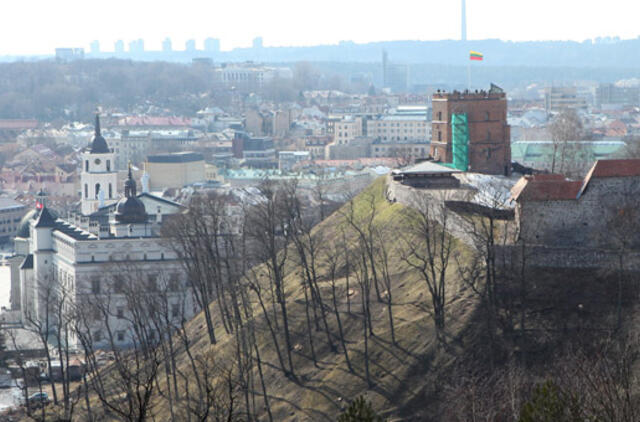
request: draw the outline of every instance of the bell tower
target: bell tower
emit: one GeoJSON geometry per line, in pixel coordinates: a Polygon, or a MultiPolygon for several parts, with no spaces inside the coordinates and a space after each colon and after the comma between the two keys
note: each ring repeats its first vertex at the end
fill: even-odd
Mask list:
{"type": "Polygon", "coordinates": [[[101,133],[99,114],[96,114],[95,127],[95,134],[90,144],[82,154],[81,189],[81,211],[84,216],[88,215],[98,210],[100,206],[108,205],[116,201],[117,197],[117,172],[115,169],[115,153],[109,148],[105,139],[101,133]]]}

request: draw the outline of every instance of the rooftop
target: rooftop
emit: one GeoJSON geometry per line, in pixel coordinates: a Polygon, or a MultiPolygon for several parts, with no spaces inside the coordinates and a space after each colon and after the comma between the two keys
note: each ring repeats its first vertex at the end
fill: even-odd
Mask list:
{"type": "Polygon", "coordinates": [[[430,174],[447,174],[460,173],[459,170],[444,166],[431,161],[425,161],[415,165],[399,171],[402,174],[407,175],[430,174]]]}

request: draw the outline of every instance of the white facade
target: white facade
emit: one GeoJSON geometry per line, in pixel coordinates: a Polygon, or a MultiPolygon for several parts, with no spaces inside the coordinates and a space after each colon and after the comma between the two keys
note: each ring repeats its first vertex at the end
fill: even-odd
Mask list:
{"type": "MultiPolygon", "coordinates": [[[[175,252],[162,238],[155,235],[142,201],[135,196],[135,183],[129,177],[126,197],[119,201],[109,219],[108,229],[101,227],[97,233],[92,233],[70,222],[54,217],[45,206],[36,219],[29,220],[29,237],[16,239],[18,244],[28,246],[22,253],[26,254],[19,271],[22,320],[25,326],[34,325],[49,319],[51,330],[56,324],[56,313],[51,311],[52,304],[63,303],[66,318],[76,318],[81,309],[95,348],[110,347],[112,340],[119,348],[132,345],[131,304],[136,297],[163,301],[171,319],[177,324],[182,318],[190,318],[195,312],[194,303],[183,268],[175,252]],[[143,217],[138,219],[140,208],[135,208],[132,215],[131,201],[142,209],[143,217]],[[111,341],[106,333],[111,332],[111,341]]],[[[79,340],[72,335],[69,340],[72,348],[79,346],[79,340]]]]}

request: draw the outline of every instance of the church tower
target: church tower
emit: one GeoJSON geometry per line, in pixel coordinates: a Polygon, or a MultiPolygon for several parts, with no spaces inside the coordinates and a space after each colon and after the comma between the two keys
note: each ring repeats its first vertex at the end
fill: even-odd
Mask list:
{"type": "Polygon", "coordinates": [[[82,154],[81,191],[82,198],[81,205],[81,211],[83,215],[88,215],[96,211],[101,207],[114,202],[117,198],[117,172],[115,169],[115,153],[109,149],[105,139],[101,134],[99,114],[96,114],[95,133],[91,143],[82,154]]]}

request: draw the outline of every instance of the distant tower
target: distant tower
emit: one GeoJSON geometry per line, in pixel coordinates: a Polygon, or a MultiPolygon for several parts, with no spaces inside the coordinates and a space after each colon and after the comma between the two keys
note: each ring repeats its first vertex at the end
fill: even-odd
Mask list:
{"type": "Polygon", "coordinates": [[[99,41],[95,40],[91,42],[90,46],[90,50],[92,54],[96,54],[100,53],[100,48],[99,41]]]}
{"type": "Polygon", "coordinates": [[[383,88],[387,87],[388,85],[388,55],[386,51],[387,50],[383,50],[382,55],[382,62],[383,82],[383,88]]]}
{"type": "Polygon", "coordinates": [[[461,40],[463,41],[467,41],[467,32],[466,11],[466,0],[462,0],[461,5],[461,40]]]}
{"type": "Polygon", "coordinates": [[[196,40],[190,39],[186,41],[185,46],[185,51],[187,51],[192,52],[196,50],[196,46],[195,41],[196,40]]]}
{"type": "Polygon", "coordinates": [[[121,40],[119,40],[115,42],[114,47],[114,51],[117,53],[124,53],[124,42],[121,40]]]}
{"type": "Polygon", "coordinates": [[[162,51],[166,53],[172,51],[172,43],[171,39],[167,37],[164,40],[162,43],[162,51]]]}
{"type": "Polygon", "coordinates": [[[204,44],[205,51],[210,52],[216,53],[220,51],[220,43],[219,39],[217,39],[209,37],[205,39],[204,44]]]}

